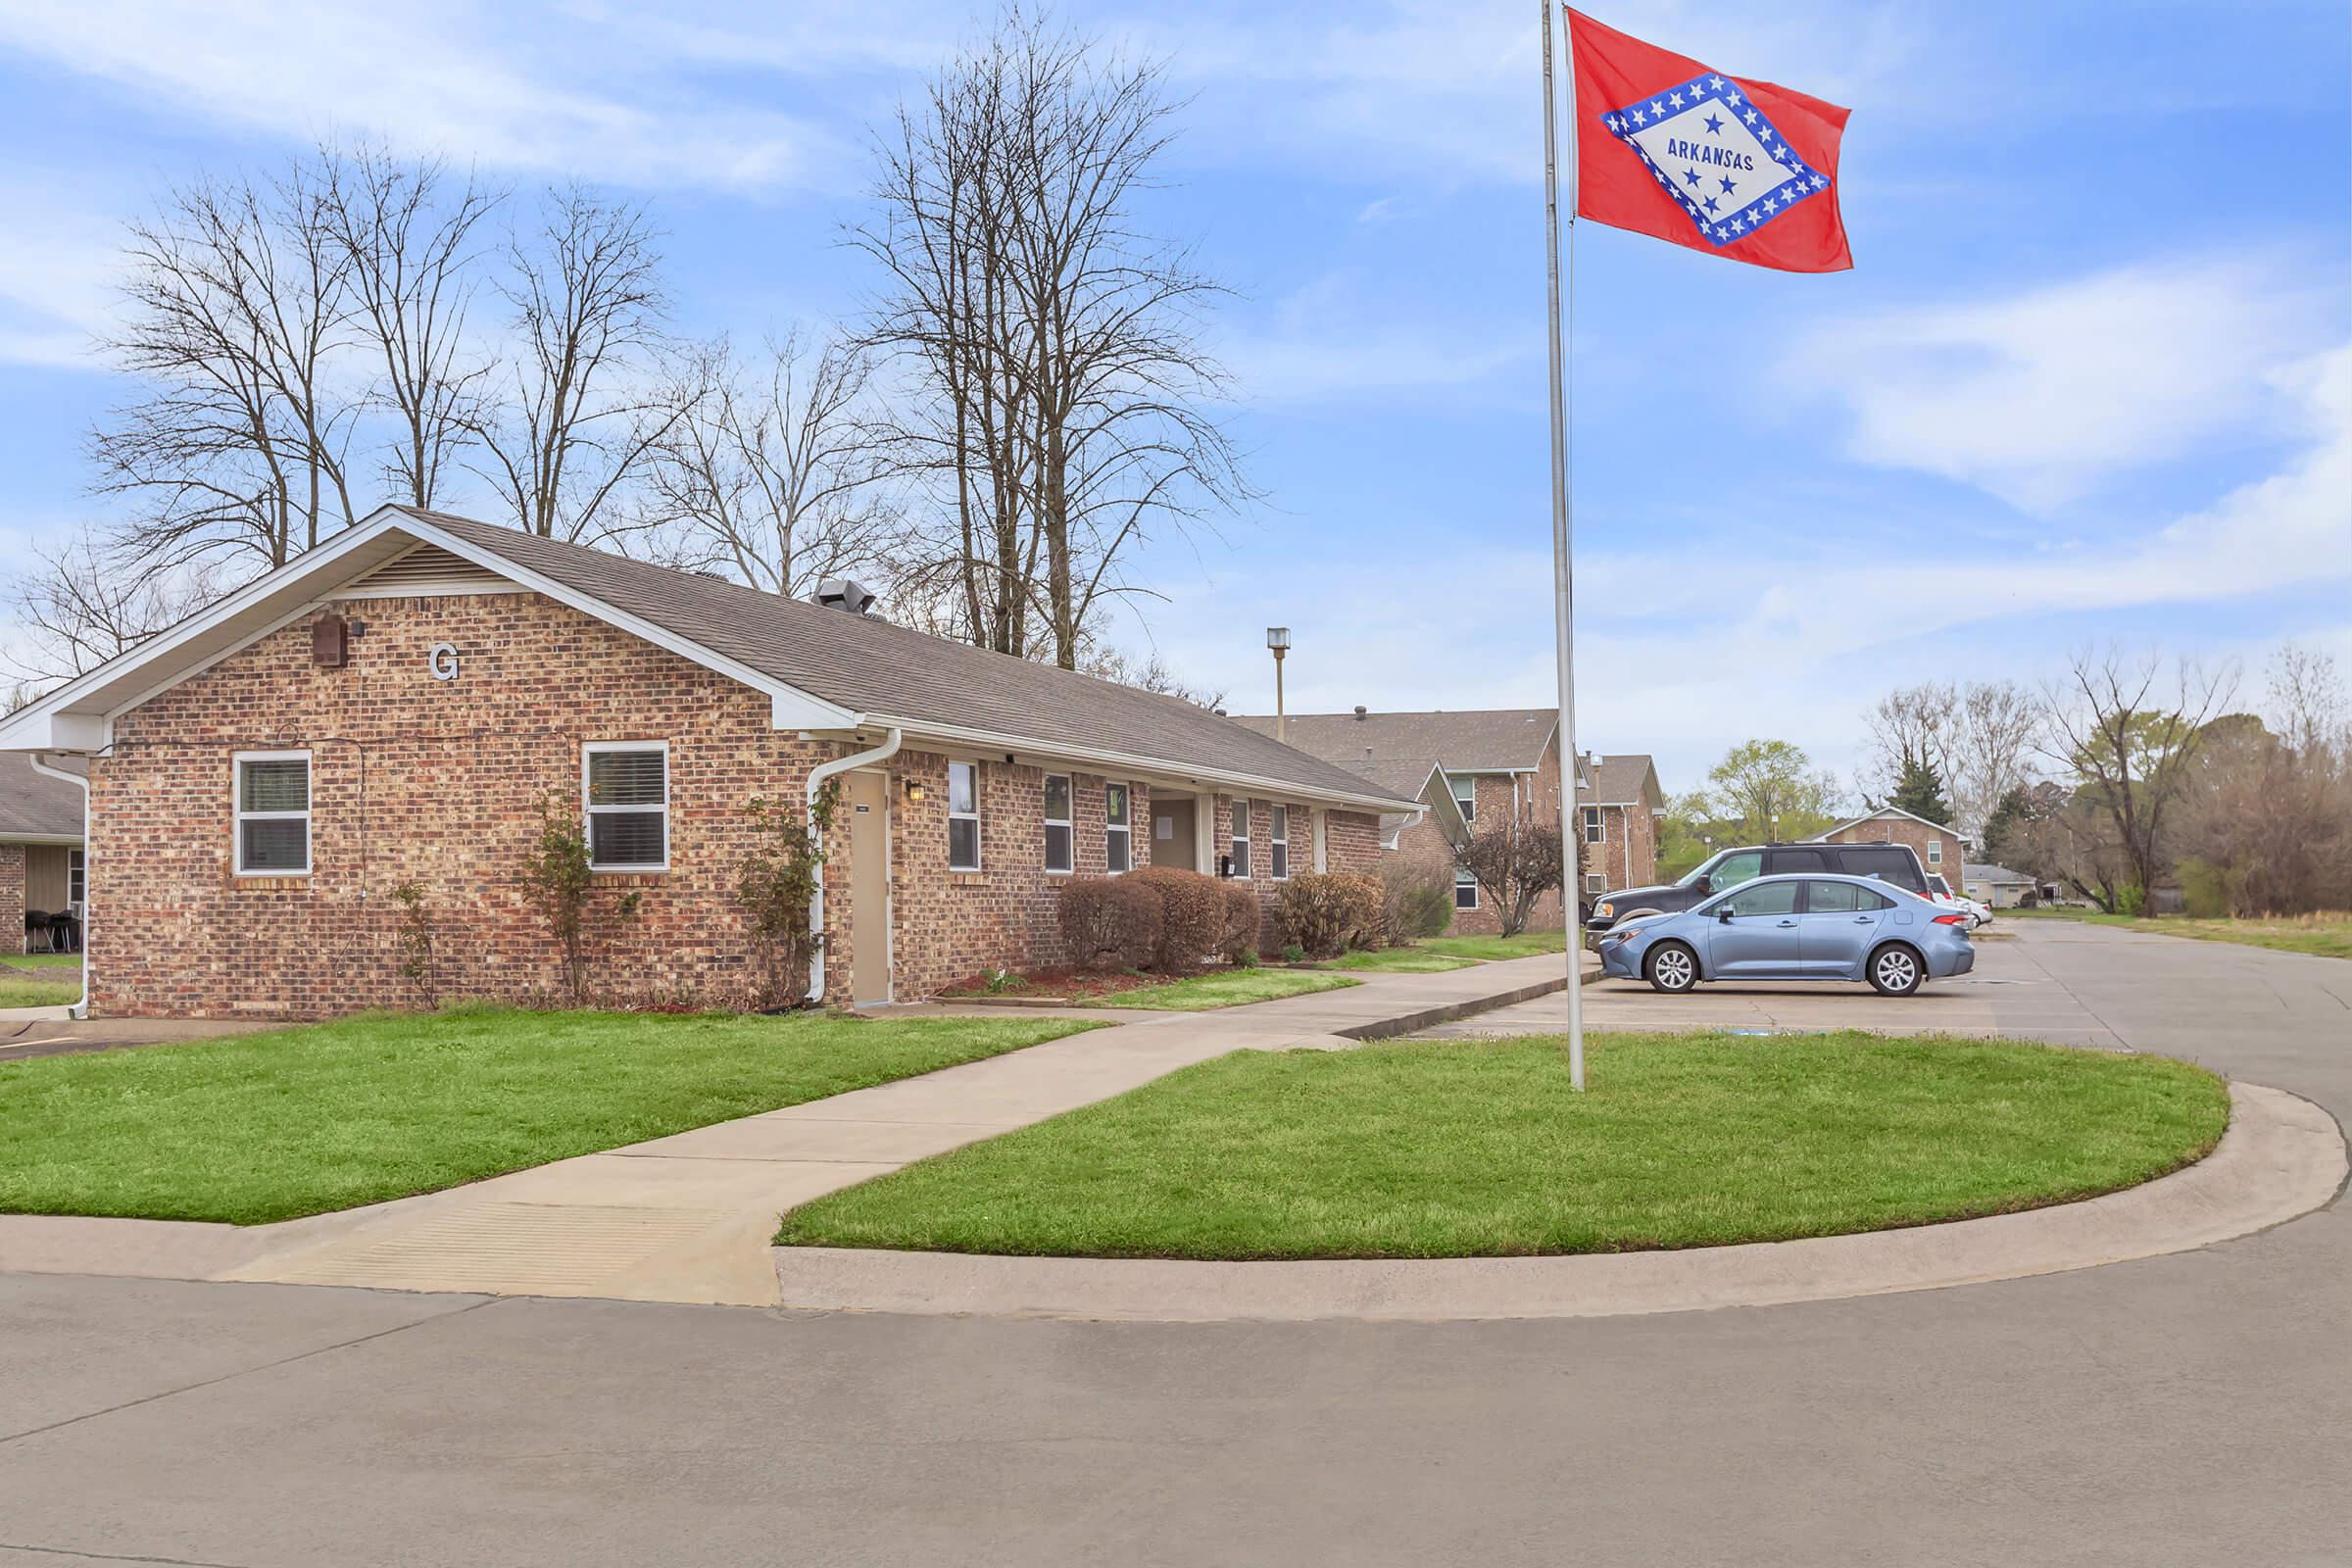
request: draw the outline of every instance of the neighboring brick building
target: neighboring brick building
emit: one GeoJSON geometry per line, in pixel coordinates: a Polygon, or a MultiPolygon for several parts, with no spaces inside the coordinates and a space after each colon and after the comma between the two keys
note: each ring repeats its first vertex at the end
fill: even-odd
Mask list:
{"type": "MultiPolygon", "coordinates": [[[[1457,934],[1485,934],[1499,930],[1499,914],[1456,863],[1454,843],[1477,823],[1514,814],[1547,822],[1558,819],[1561,775],[1556,715],[1550,709],[1377,713],[1360,708],[1352,712],[1292,715],[1282,722],[1286,743],[1359,774],[1380,789],[1421,800],[1423,812],[1383,818],[1384,844],[1391,854],[1455,886],[1457,934]]],[[[1665,802],[1648,755],[1585,755],[1579,770],[1578,794],[1587,896],[1649,881],[1654,871],[1657,814],[1665,802]]],[[[1534,928],[1556,928],[1562,924],[1561,900],[1547,894],[1530,915],[1534,928]]],[[[1267,714],[1237,720],[1271,737],[1278,721],[1267,714]]]]}
{"type": "Polygon", "coordinates": [[[808,604],[441,514],[391,509],[0,724],[0,752],[77,755],[90,772],[91,1005],[100,1014],[314,1016],[425,1002],[428,988],[401,970],[397,889],[418,889],[433,940],[435,995],[526,1001],[562,992],[564,965],[520,874],[546,810],[585,824],[597,863],[586,939],[587,987],[600,1001],[738,1004],[755,991],[752,948],[735,889],[760,837],[745,809],[756,798],[801,805],[816,768],[849,758],[823,881],[823,992],[834,1001],[915,1001],[983,968],[1060,961],[1055,895],[1069,877],[1156,862],[1211,868],[1242,847],[1269,906],[1282,869],[1376,869],[1378,815],[1403,800],[1193,705],[931,637],[844,608],[808,604]],[[1246,845],[1231,834],[1234,801],[1250,802],[1246,845]]]}
{"type": "Polygon", "coordinates": [[[68,950],[79,942],[84,856],[81,791],[77,785],[37,771],[28,756],[0,754],[0,952],[68,950]]]}
{"type": "Polygon", "coordinates": [[[1885,842],[1910,845],[1930,875],[1941,875],[1953,893],[1961,892],[1965,854],[1971,842],[1947,825],[1936,823],[1890,806],[1840,823],[1811,842],[1867,843],[1885,842]]]}

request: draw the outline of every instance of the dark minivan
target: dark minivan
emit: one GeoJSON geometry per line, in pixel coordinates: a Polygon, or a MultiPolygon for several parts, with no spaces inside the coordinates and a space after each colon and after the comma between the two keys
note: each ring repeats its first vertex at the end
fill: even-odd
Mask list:
{"type": "Polygon", "coordinates": [[[1928,898],[1928,877],[1915,851],[1906,845],[1887,843],[1860,844],[1805,843],[1743,847],[1721,850],[1675,884],[1614,891],[1593,904],[1585,924],[1588,932],[1603,932],[1624,919],[1642,914],[1687,910],[1708,898],[1759,876],[1825,871],[1875,878],[1928,898]]]}

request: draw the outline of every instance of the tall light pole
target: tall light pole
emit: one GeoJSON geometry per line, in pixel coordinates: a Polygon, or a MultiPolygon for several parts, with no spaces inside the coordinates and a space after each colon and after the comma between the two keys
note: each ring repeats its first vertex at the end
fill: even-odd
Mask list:
{"type": "Polygon", "coordinates": [[[1277,742],[1286,740],[1287,723],[1284,701],[1283,662],[1290,646],[1291,635],[1288,627],[1268,627],[1266,633],[1266,645],[1272,653],[1275,666],[1277,719],[1277,742]]]}

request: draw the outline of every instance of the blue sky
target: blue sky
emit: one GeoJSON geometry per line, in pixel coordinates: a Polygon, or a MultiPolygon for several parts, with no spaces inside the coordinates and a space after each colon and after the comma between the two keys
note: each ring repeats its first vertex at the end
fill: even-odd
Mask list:
{"type": "MultiPolygon", "coordinates": [[[[1654,752],[1678,791],[1736,740],[1777,733],[1849,772],[1867,705],[1898,681],[2047,673],[2071,648],[2113,640],[2246,661],[2252,698],[2270,646],[2291,636],[2352,662],[2352,25],[2341,3],[1938,6],[1620,0],[1599,19],[1730,73],[1781,81],[1853,107],[1841,175],[1856,270],[1823,277],[1773,274],[1598,227],[1577,235],[1575,344],[1580,700],[1584,745],[1654,752]]],[[[1151,219],[1237,291],[1215,331],[1241,392],[1230,416],[1266,502],[1207,538],[1157,544],[1135,573],[1167,596],[1118,634],[1250,710],[1272,706],[1262,628],[1291,624],[1293,709],[1542,705],[1552,697],[1536,8],[1525,4],[1068,4],[1070,23],[1165,59],[1190,104],[1151,219]]],[[[362,132],[451,156],[517,188],[575,174],[653,203],[688,330],[739,330],[856,313],[871,278],[836,235],[862,208],[866,134],[976,21],[970,6],[820,0],[758,7],[0,4],[0,550],[99,516],[80,448],[90,422],[124,390],[86,350],[105,320],[122,221],[199,170],[270,165],[318,135],[362,132]]]]}

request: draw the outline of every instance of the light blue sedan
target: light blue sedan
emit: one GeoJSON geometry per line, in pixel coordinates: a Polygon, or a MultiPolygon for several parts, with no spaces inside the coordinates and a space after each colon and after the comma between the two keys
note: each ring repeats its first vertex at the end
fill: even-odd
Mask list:
{"type": "Polygon", "coordinates": [[[1973,967],[1974,950],[1968,935],[1969,916],[1874,878],[1838,875],[1784,875],[1752,879],[1689,910],[1630,920],[1606,932],[1597,943],[1605,976],[1646,980],[1660,992],[1687,993],[1701,981],[1866,981],[1884,995],[1908,996],[1928,980],[1966,974],[1973,967]]]}

